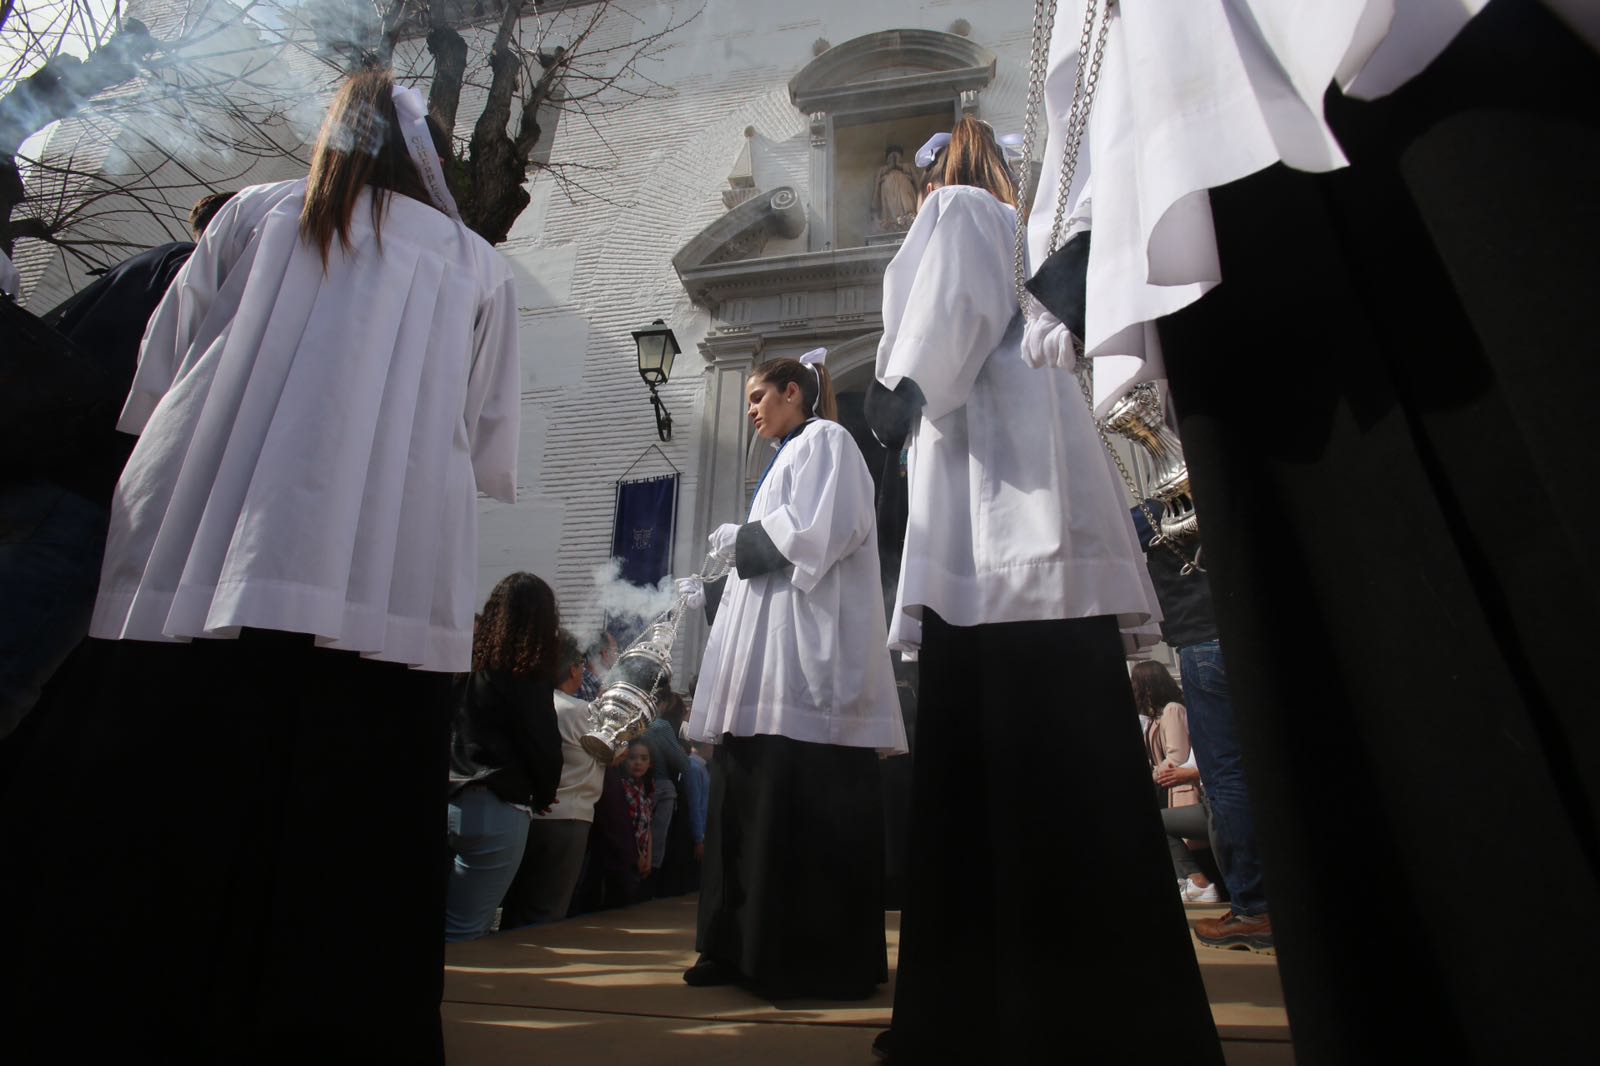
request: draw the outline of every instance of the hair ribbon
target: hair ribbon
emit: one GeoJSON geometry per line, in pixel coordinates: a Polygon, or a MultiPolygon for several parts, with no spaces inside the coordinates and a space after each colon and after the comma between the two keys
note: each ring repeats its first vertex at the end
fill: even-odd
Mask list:
{"type": "Polygon", "coordinates": [[[397,86],[393,89],[393,102],[399,119],[402,140],[434,205],[443,213],[459,222],[461,218],[457,205],[447,186],[434,143],[426,122],[426,104],[417,89],[397,86]]]}
{"type": "Polygon", "coordinates": [[[938,152],[950,143],[952,137],[950,132],[943,131],[934,134],[919,148],[914,158],[916,165],[921,168],[928,168],[934,161],[938,152]]]}
{"type": "Polygon", "coordinates": [[[817,381],[818,386],[816,396],[813,405],[813,414],[817,414],[822,395],[822,385],[818,366],[824,366],[828,350],[824,347],[818,347],[807,352],[799,358],[799,362],[810,369],[817,381]]]}

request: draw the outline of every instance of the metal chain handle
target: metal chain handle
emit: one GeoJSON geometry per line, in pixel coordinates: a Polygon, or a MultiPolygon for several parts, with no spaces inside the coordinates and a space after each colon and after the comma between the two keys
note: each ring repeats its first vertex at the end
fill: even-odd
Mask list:
{"type": "MultiPolygon", "coordinates": [[[[1080,36],[1072,97],[1063,137],[1061,170],[1050,234],[1044,254],[1045,259],[1059,249],[1070,193],[1074,183],[1079,155],[1101,74],[1109,29],[1118,0],[1105,0],[1104,15],[1100,17],[1098,0],[1088,0],[1080,36]]],[[[1022,147],[1022,205],[1028,202],[1032,189],[1032,169],[1039,116],[1043,107],[1050,48],[1058,0],[1035,0],[1022,147]]],[[[1151,546],[1163,545],[1181,559],[1183,576],[1204,572],[1197,552],[1193,558],[1160,532],[1160,524],[1110,440],[1104,421],[1094,415],[1093,360],[1084,357],[1080,338],[1072,338],[1078,354],[1076,375],[1098,437],[1152,531],[1151,546]]],[[[1015,292],[1020,312],[1029,320],[1032,302],[1027,290],[1026,219],[1019,210],[1014,245],[1015,292]]]]}

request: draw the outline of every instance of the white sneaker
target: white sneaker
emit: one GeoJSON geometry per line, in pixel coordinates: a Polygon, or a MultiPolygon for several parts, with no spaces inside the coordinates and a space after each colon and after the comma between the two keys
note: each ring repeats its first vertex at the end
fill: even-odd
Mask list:
{"type": "Polygon", "coordinates": [[[1214,882],[1203,887],[1197,885],[1189,878],[1185,878],[1180,889],[1180,896],[1184,902],[1197,903],[1215,903],[1220,901],[1220,895],[1214,882]]]}

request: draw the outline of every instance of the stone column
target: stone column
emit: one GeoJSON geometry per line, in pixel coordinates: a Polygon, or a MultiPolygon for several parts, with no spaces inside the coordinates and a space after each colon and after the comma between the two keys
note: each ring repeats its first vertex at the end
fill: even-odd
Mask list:
{"type": "Polygon", "coordinates": [[[810,145],[810,196],[811,210],[808,229],[808,251],[832,250],[835,230],[831,213],[831,120],[827,112],[819,111],[811,113],[809,123],[810,145]]]}
{"type": "MultiPolygon", "coordinates": [[[[686,531],[690,538],[689,565],[696,567],[704,556],[704,547],[710,531],[722,523],[741,521],[745,514],[745,465],[751,430],[746,414],[746,388],[761,342],[758,336],[743,332],[726,334],[712,332],[698,346],[707,364],[704,374],[706,392],[703,404],[697,500],[691,528],[686,531]]],[[[697,671],[708,631],[702,612],[698,612],[681,627],[678,651],[683,680],[697,671]]]]}

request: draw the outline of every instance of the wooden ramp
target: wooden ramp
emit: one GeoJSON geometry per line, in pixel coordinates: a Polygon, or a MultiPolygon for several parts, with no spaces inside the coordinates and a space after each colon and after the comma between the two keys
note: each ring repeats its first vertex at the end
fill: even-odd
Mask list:
{"type": "MultiPolygon", "coordinates": [[[[690,895],[448,946],[443,1016],[449,1066],[523,1066],[530,1063],[559,1063],[565,1066],[646,1062],[654,1066],[872,1064],[871,1041],[890,1022],[893,971],[898,945],[898,912],[888,916],[891,981],[873,999],[859,1003],[785,1001],[779,1006],[735,988],[689,988],[680,975],[692,962],[696,898],[690,895]]],[[[1196,947],[1229,1066],[1292,1066],[1293,1059],[1275,962],[1269,957],[1196,947]]],[[[1190,909],[1190,918],[1221,913],[1216,908],[1190,909]]]]}

